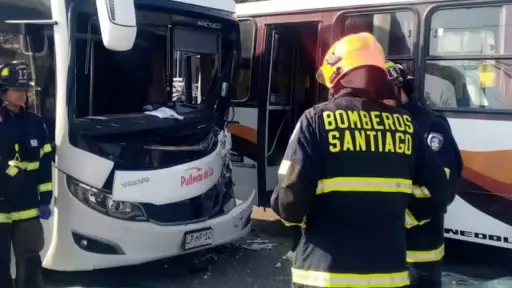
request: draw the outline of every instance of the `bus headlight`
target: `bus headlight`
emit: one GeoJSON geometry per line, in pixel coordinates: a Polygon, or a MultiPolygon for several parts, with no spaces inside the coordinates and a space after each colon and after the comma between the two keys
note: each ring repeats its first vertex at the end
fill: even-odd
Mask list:
{"type": "Polygon", "coordinates": [[[146,215],[141,205],[135,203],[113,200],[111,196],[105,191],[92,187],[80,182],[72,177],[66,176],[67,185],[70,192],[75,198],[88,207],[96,211],[115,218],[132,221],[147,221],[146,215]]]}

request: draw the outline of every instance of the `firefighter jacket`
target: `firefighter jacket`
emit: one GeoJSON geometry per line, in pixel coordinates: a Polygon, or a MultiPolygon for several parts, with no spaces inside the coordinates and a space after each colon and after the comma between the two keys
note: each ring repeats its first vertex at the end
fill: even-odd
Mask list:
{"type": "Polygon", "coordinates": [[[49,142],[47,130],[42,119],[36,114],[22,110],[18,113],[12,113],[5,106],[0,108],[0,150],[0,180],[2,184],[0,188],[0,222],[8,222],[39,217],[39,206],[44,205],[50,205],[52,194],[52,189],[51,154],[52,148],[49,142]],[[8,161],[17,161],[22,168],[10,166],[8,161]]]}
{"type": "Polygon", "coordinates": [[[427,201],[422,203],[421,210],[424,216],[442,213],[445,208],[444,193],[447,179],[441,165],[431,156],[432,152],[416,131],[410,116],[406,111],[380,102],[359,98],[353,91],[313,107],[303,114],[293,132],[278,173],[279,183],[271,198],[272,209],[278,214],[285,225],[301,225],[304,233],[297,249],[291,276],[295,287],[404,287],[409,284],[408,270],[406,260],[405,210],[411,197],[413,184],[426,185],[433,196],[427,201]]]}
{"type": "MultiPolygon", "coordinates": [[[[458,190],[461,177],[463,164],[461,154],[456,142],[453,136],[448,122],[446,118],[433,112],[413,101],[410,101],[401,107],[409,112],[422,135],[427,143],[443,165],[447,175],[449,184],[446,193],[446,206],[452,203],[458,190]]],[[[414,219],[407,232],[407,260],[411,263],[425,263],[438,261],[442,259],[444,255],[444,214],[428,219],[415,219],[414,211],[411,208],[409,218],[414,219]]],[[[413,187],[415,199],[411,200],[420,203],[425,197],[429,197],[428,190],[424,187],[413,187]]]]}

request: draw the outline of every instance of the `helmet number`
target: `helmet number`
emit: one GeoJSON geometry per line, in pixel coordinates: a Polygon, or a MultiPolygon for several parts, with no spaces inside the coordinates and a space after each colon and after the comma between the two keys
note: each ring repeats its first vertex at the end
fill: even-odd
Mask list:
{"type": "Polygon", "coordinates": [[[24,69],[19,69],[17,70],[18,74],[18,80],[25,81],[27,80],[28,76],[28,70],[24,69]]]}
{"type": "Polygon", "coordinates": [[[387,69],[388,75],[390,79],[396,78],[396,77],[400,76],[398,72],[395,68],[396,67],[391,67],[387,69]]]}

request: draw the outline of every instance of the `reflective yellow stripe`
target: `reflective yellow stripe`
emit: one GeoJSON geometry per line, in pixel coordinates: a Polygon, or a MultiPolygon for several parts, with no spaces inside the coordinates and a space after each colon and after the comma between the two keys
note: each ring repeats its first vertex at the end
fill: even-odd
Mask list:
{"type": "Polygon", "coordinates": [[[51,152],[52,151],[52,147],[51,144],[45,144],[40,150],[40,157],[42,157],[47,153],[51,152]]]}
{"type": "Polygon", "coordinates": [[[306,225],[305,218],[302,223],[296,223],[288,222],[284,220],[281,217],[280,219],[284,225],[288,227],[293,226],[300,226],[302,228],[306,228],[306,225]]]}
{"type": "Polygon", "coordinates": [[[292,268],[292,281],[297,284],[321,287],[350,287],[355,288],[392,287],[402,287],[410,284],[409,276],[407,271],[395,273],[371,274],[359,274],[337,273],[333,273],[313,271],[308,271],[292,268]]]}
{"type": "Polygon", "coordinates": [[[413,186],[412,191],[413,195],[417,198],[427,198],[431,197],[431,195],[428,189],[424,186],[418,187],[420,186],[413,186]]]}
{"type": "Polygon", "coordinates": [[[17,144],[15,144],[15,154],[14,161],[21,161],[19,154],[19,145],[17,144]]]}
{"type": "Polygon", "coordinates": [[[412,181],[408,179],[390,178],[359,177],[337,177],[333,178],[320,180],[317,187],[316,194],[320,194],[332,192],[342,192],[340,191],[349,192],[393,192],[412,193],[412,181]]]}
{"type": "Polygon", "coordinates": [[[35,161],[33,162],[21,162],[20,164],[22,168],[28,171],[38,170],[40,163],[39,161],[35,161]]]}
{"type": "Polygon", "coordinates": [[[0,213],[0,223],[10,223],[12,222],[12,218],[10,214],[0,213]]]}
{"type": "Polygon", "coordinates": [[[429,222],[430,220],[430,219],[419,221],[416,219],[408,209],[406,209],[405,214],[405,227],[408,228],[408,229],[413,227],[416,226],[422,225],[429,222]]]}
{"type": "Polygon", "coordinates": [[[16,212],[11,213],[11,216],[13,221],[22,220],[33,218],[39,216],[39,211],[36,207],[32,209],[16,212]]]}
{"type": "Polygon", "coordinates": [[[417,225],[419,225],[419,223],[408,209],[406,209],[405,214],[405,227],[407,228],[411,228],[417,225]]]}
{"type": "MultiPolygon", "coordinates": [[[[15,165],[19,166],[19,168],[13,165],[11,165],[6,169],[6,173],[11,176],[13,177],[18,173],[20,169],[23,169],[29,171],[33,171],[38,169],[40,164],[40,162],[39,161],[36,161],[32,162],[19,162],[15,165]]],[[[15,159],[14,161],[10,161],[13,162],[17,162],[15,159]]]]}
{"type": "Polygon", "coordinates": [[[38,187],[40,193],[44,192],[48,192],[53,190],[53,187],[52,182],[45,182],[47,183],[40,184],[38,187]]]}
{"type": "Polygon", "coordinates": [[[448,179],[450,178],[450,176],[451,170],[448,168],[444,168],[445,171],[448,179]]]}
{"type": "Polygon", "coordinates": [[[438,248],[434,250],[420,251],[407,251],[407,262],[412,263],[416,263],[431,262],[440,261],[444,256],[445,252],[445,248],[444,244],[438,248]]]}
{"type": "Polygon", "coordinates": [[[6,173],[11,176],[13,177],[17,175],[16,174],[20,171],[19,170],[17,167],[14,166],[10,166],[6,169],[6,173]]]}

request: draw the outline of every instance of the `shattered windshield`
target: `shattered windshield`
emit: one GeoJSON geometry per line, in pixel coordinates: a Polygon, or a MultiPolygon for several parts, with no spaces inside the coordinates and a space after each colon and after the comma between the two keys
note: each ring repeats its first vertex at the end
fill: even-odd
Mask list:
{"type": "Polygon", "coordinates": [[[206,96],[207,92],[214,81],[220,75],[221,69],[221,49],[220,45],[221,41],[221,34],[203,31],[195,29],[177,28],[174,31],[173,67],[173,100],[193,104],[199,104],[206,96]]]}
{"type": "Polygon", "coordinates": [[[143,14],[146,21],[139,22],[136,41],[131,50],[122,52],[109,50],[104,47],[101,38],[97,18],[84,13],[79,15],[76,39],[76,76],[75,105],[76,117],[82,117],[115,114],[137,113],[145,111],[150,107],[162,107],[169,106],[177,102],[195,105],[201,104],[205,99],[217,93],[221,77],[221,67],[230,67],[231,63],[224,63],[231,57],[222,57],[222,54],[233,50],[222,47],[222,35],[220,31],[176,26],[162,23],[169,22],[169,16],[155,13],[143,14]]]}

